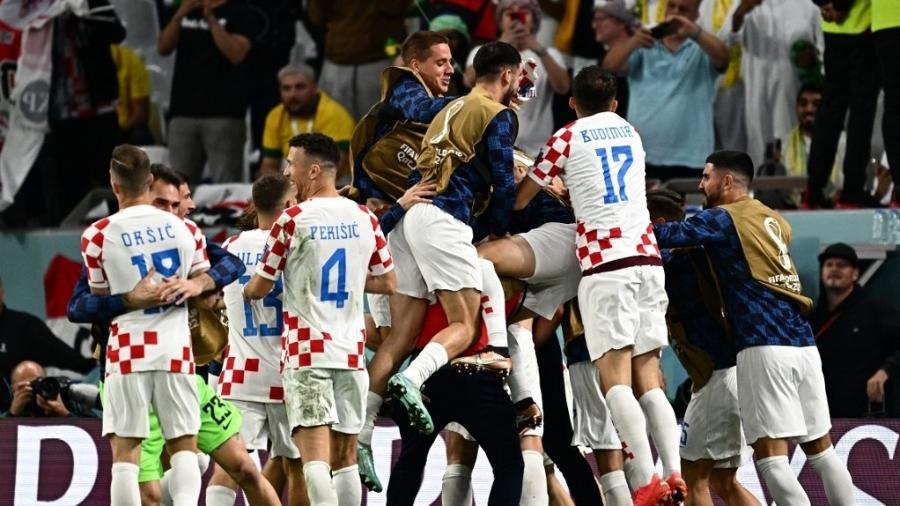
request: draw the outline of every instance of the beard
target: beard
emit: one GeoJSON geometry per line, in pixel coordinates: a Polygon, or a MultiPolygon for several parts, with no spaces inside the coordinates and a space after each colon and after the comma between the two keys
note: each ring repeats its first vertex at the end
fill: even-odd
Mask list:
{"type": "Polygon", "coordinates": [[[505,95],[501,99],[501,104],[508,107],[512,102],[513,99],[516,95],[517,89],[515,83],[511,83],[510,87],[506,91],[505,95]]]}
{"type": "Polygon", "coordinates": [[[318,102],[318,95],[316,95],[314,99],[305,103],[298,101],[291,101],[284,104],[290,116],[297,116],[304,117],[313,116],[317,110],[318,102]]]}

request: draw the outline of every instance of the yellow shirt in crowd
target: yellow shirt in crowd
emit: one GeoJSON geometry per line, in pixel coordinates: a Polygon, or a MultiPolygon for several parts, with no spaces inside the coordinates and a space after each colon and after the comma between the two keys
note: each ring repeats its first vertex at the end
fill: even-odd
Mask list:
{"type": "Polygon", "coordinates": [[[293,136],[303,133],[320,133],[331,137],[338,145],[340,149],[346,151],[356,123],[346,109],[321,89],[318,93],[318,104],[315,115],[311,117],[293,117],[288,114],[283,104],[279,104],[269,112],[266,119],[262,142],[262,156],[272,158],[278,158],[287,157],[289,150],[288,142],[293,136]]]}
{"type": "Polygon", "coordinates": [[[150,95],[150,81],[149,74],[143,61],[129,48],[119,45],[110,45],[111,53],[117,69],[117,74],[119,90],[117,108],[119,126],[122,127],[127,124],[128,119],[132,116],[135,102],[142,99],[147,99],[150,95]]]}

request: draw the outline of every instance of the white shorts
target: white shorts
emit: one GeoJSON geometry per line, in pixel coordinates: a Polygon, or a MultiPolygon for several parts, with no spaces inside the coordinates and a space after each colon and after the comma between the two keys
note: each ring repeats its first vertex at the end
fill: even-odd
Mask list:
{"type": "Polygon", "coordinates": [[[104,380],[104,396],[105,404],[103,412],[102,433],[105,436],[112,434],[120,437],[145,438],[149,436],[149,425],[148,414],[152,406],[157,414],[163,437],[168,440],[188,435],[197,435],[200,428],[199,396],[195,376],[191,374],[174,373],[165,371],[145,371],[126,374],[111,374],[104,380]]]}
{"type": "Polygon", "coordinates": [[[738,400],[736,366],[725,369],[715,370],[706,385],[692,395],[683,420],[680,447],[681,459],[694,462],[703,459],[714,460],[728,468],[736,468],[740,466],[742,452],[746,444],[741,424],[738,400]]]}
{"type": "Polygon", "coordinates": [[[545,319],[552,319],[557,307],[576,296],[581,279],[581,272],[575,251],[576,224],[548,223],[520,235],[532,249],[535,259],[535,270],[533,275],[525,280],[528,284],[523,306],[545,319]]]}
{"type": "Polygon", "coordinates": [[[459,435],[467,441],[471,442],[475,442],[474,438],[462,425],[457,422],[449,422],[444,428],[446,431],[453,432],[459,435]]]}
{"type": "Polygon", "coordinates": [[[288,422],[292,432],[295,427],[312,427],[330,424],[332,430],[347,434],[358,434],[363,426],[366,407],[366,397],[369,383],[367,370],[347,370],[306,367],[301,369],[285,369],[282,373],[288,422]]]}
{"type": "Polygon", "coordinates": [[[291,437],[291,427],[289,426],[286,407],[284,403],[265,403],[230,399],[230,402],[240,410],[243,416],[240,434],[245,443],[248,450],[266,450],[270,447],[266,444],[271,441],[270,457],[285,457],[291,459],[300,459],[300,454],[291,437]]]}
{"type": "Polygon", "coordinates": [[[664,270],[661,266],[640,265],[583,277],[578,289],[578,303],[584,326],[586,342],[591,360],[597,360],[609,351],[633,346],[633,357],[665,347],[669,343],[665,317],[668,301],[665,290],[664,270]]]}
{"type": "Polygon", "coordinates": [[[770,346],[766,345],[746,348],[737,354],[737,371],[738,391],[741,419],[748,443],[751,444],[761,437],[777,439],[791,438],[800,443],[812,441],[830,432],[831,424],[820,357],[816,347],[770,346]]]}
{"type": "Polygon", "coordinates": [[[377,328],[390,327],[391,325],[390,302],[390,296],[385,294],[373,294],[367,293],[365,294],[370,316],[371,316],[377,328]]]}
{"type": "Polygon", "coordinates": [[[575,446],[582,446],[597,450],[616,450],[621,449],[621,444],[611,418],[600,387],[599,372],[591,362],[584,361],[568,365],[568,370],[572,388],[573,416],[573,437],[571,443],[575,446]]]}
{"type": "Polygon", "coordinates": [[[480,291],[482,287],[481,267],[478,262],[478,254],[472,243],[473,233],[470,227],[432,204],[415,204],[388,235],[388,242],[397,270],[397,292],[412,297],[426,299],[429,293],[439,290],[457,291],[467,287],[480,291]]]}

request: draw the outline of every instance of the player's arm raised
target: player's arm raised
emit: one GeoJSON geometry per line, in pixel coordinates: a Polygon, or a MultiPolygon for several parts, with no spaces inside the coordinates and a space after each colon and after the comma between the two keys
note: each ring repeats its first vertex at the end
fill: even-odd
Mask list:
{"type": "Polygon", "coordinates": [[[543,188],[549,185],[555,178],[563,173],[569,154],[569,143],[572,133],[566,128],[562,128],[549,138],[533,165],[517,187],[514,209],[519,210],[525,208],[535,195],[543,188]]]}

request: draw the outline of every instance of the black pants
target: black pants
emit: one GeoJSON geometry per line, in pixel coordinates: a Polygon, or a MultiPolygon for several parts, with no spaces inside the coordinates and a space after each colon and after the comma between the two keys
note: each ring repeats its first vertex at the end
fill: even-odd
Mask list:
{"type": "Polygon", "coordinates": [[[438,430],[426,436],[411,428],[405,411],[398,402],[395,406],[395,419],[401,432],[401,453],[391,473],[387,491],[387,504],[391,506],[413,505],[422,481],[428,453],[441,428],[453,420],[463,425],[478,442],[485,453],[493,469],[494,479],[488,503],[492,506],[517,506],[520,500],[524,466],[516,426],[516,410],[508,394],[504,391],[502,380],[489,374],[464,374],[456,372],[445,366],[434,374],[423,386],[423,396],[427,397],[426,405],[438,430]]]}
{"type": "MultiPolygon", "coordinates": [[[[821,203],[823,189],[827,183],[831,174],[839,138],[844,126],[845,117],[849,107],[849,116],[846,128],[846,151],[843,164],[844,182],[842,192],[842,200],[852,201],[861,198],[864,191],[866,168],[871,155],[871,142],[879,85],[878,65],[872,33],[866,32],[858,35],[824,34],[825,48],[824,60],[825,70],[822,101],[817,111],[808,161],[810,204],[821,203]]],[[[894,53],[891,65],[896,65],[896,53],[894,53]]],[[[885,109],[885,118],[889,117],[885,109]]]]}
{"type": "Polygon", "coordinates": [[[878,31],[873,34],[880,67],[882,88],[884,92],[884,112],[882,125],[884,144],[896,189],[900,186],[900,63],[898,63],[898,53],[900,53],[900,27],[896,27],[878,31]]]}
{"type": "Polygon", "coordinates": [[[543,396],[544,434],[542,440],[545,452],[554,462],[565,478],[572,499],[577,506],[596,506],[601,504],[600,492],[596,484],[592,469],[577,447],[571,445],[573,431],[566,400],[561,350],[555,334],[537,352],[537,358],[540,375],[540,385],[543,396]]]}

